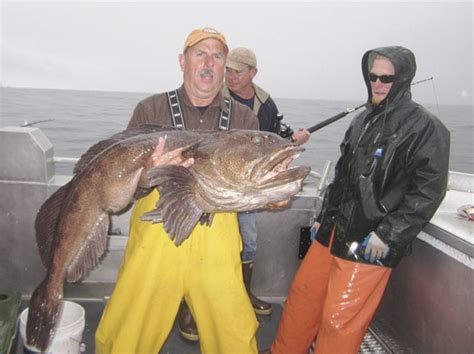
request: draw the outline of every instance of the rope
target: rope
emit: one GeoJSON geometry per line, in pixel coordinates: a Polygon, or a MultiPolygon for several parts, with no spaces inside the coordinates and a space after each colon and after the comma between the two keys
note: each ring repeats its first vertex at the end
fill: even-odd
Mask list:
{"type": "Polygon", "coordinates": [[[437,110],[438,114],[438,117],[442,118],[441,117],[439,105],[438,99],[434,83],[434,79],[432,82],[432,84],[433,92],[436,103],[437,110]]]}
{"type": "Polygon", "coordinates": [[[441,117],[440,112],[439,103],[435,87],[434,81],[434,77],[430,77],[428,78],[414,82],[411,85],[413,86],[424,82],[431,81],[432,83],[433,95],[435,99],[437,113],[438,117],[441,117]]]}

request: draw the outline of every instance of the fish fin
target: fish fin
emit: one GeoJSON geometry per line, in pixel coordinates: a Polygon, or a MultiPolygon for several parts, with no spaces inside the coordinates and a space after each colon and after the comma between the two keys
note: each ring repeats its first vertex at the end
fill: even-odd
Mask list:
{"type": "Polygon", "coordinates": [[[62,209],[63,200],[69,191],[71,183],[69,182],[61,187],[55,192],[43,203],[38,212],[35,221],[36,240],[38,249],[42,263],[47,268],[49,265],[52,253],[52,244],[53,244],[56,227],[59,219],[59,215],[62,209]]]}
{"type": "Polygon", "coordinates": [[[60,282],[59,288],[52,289],[44,279],[41,284],[37,287],[33,293],[29,304],[27,324],[26,332],[27,342],[29,346],[35,347],[42,352],[46,352],[55,334],[57,323],[62,310],[62,300],[63,291],[62,282],[60,282]]]}
{"type": "Polygon", "coordinates": [[[104,140],[100,141],[89,148],[81,157],[74,167],[73,174],[77,174],[84,170],[87,165],[98,155],[105,150],[117,143],[129,138],[140,135],[159,131],[170,130],[175,130],[172,128],[166,128],[162,126],[156,125],[148,124],[143,126],[135,128],[130,128],[114,135],[104,140]]]}
{"type": "Polygon", "coordinates": [[[154,167],[149,171],[148,176],[153,185],[156,185],[160,193],[160,199],[157,201],[156,208],[153,213],[161,215],[165,229],[176,245],[181,244],[189,235],[201,217],[203,211],[196,200],[194,190],[196,183],[195,178],[187,168],[181,166],[167,165],[168,166],[154,167]]]}
{"type": "Polygon", "coordinates": [[[153,210],[142,215],[140,219],[143,221],[150,221],[153,223],[158,223],[163,222],[162,216],[160,212],[156,209],[153,210]]]}
{"type": "Polygon", "coordinates": [[[133,199],[136,200],[137,200],[146,196],[154,189],[152,188],[145,188],[138,186],[134,194],[133,199]]]}
{"type": "Polygon", "coordinates": [[[209,226],[213,223],[212,222],[214,215],[213,213],[206,213],[202,214],[199,221],[201,225],[205,225],[209,226]]]}
{"type": "Polygon", "coordinates": [[[66,272],[66,281],[71,282],[75,282],[84,276],[97,265],[101,257],[104,253],[107,247],[107,236],[110,223],[110,217],[107,213],[98,215],[93,227],[85,239],[81,244],[76,254],[68,266],[66,272]]]}

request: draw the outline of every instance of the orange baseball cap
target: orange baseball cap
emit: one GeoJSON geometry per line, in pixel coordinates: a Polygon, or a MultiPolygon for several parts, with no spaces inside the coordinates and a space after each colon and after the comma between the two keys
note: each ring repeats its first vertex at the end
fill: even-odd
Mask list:
{"type": "Polygon", "coordinates": [[[226,53],[229,51],[226,40],[224,35],[215,29],[210,27],[206,27],[204,28],[196,29],[189,33],[186,39],[184,46],[184,51],[188,48],[195,45],[199,42],[206,39],[211,38],[217,39],[223,43],[225,47],[226,53]]]}

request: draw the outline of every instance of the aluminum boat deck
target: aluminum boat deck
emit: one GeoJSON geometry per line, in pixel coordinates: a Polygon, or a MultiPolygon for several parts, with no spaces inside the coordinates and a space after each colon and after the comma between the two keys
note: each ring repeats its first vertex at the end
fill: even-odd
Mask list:
{"type": "MultiPolygon", "coordinates": [[[[67,299],[76,302],[84,307],[86,315],[86,323],[80,350],[84,353],[95,353],[95,348],[94,337],[96,329],[106,302],[105,300],[83,299],[67,299]]],[[[281,304],[273,303],[273,313],[269,316],[257,316],[259,323],[259,328],[257,334],[257,342],[260,351],[269,347],[274,337],[283,308],[281,304]]],[[[191,342],[182,338],[175,323],[169,337],[158,354],[201,354],[200,346],[198,342],[191,342]]],[[[361,346],[360,353],[378,353],[382,354],[395,352],[371,329],[369,329],[361,346]]],[[[17,338],[16,342],[11,354],[25,354],[21,339],[17,338]]],[[[27,307],[28,301],[23,301],[22,306],[22,310],[27,307]]],[[[410,350],[403,350],[406,354],[410,350]]],[[[390,345],[394,347],[393,341],[390,345]]],[[[399,344],[396,348],[400,349],[399,344]]]]}

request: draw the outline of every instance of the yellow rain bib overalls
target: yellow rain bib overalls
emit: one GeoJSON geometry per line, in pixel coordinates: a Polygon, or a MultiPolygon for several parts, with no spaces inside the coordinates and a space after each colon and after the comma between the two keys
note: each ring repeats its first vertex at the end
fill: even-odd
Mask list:
{"type": "Polygon", "coordinates": [[[184,296],[196,321],[199,333],[201,350],[203,354],[236,354],[257,353],[256,334],[258,323],[243,282],[240,253],[242,247],[236,213],[219,213],[215,215],[211,226],[197,225],[189,237],[180,246],[176,246],[169,238],[162,225],[140,220],[141,215],[155,208],[156,201],[159,197],[159,193],[155,190],[147,196],[137,201],[132,214],[129,238],[115,288],[104,310],[96,335],[96,352],[100,354],[109,353],[158,353],[172,328],[181,300],[184,296]]]}

